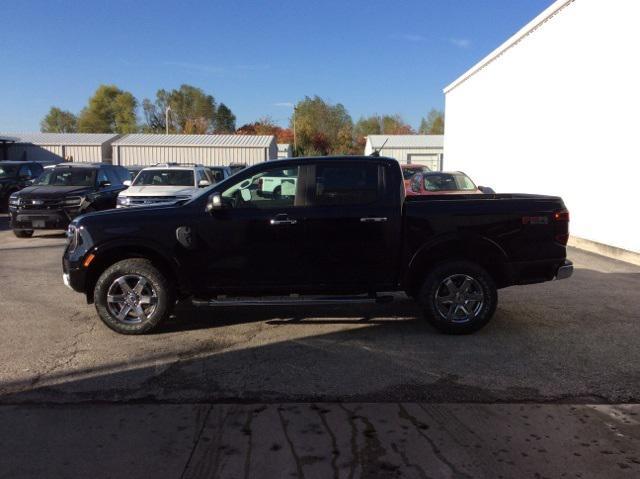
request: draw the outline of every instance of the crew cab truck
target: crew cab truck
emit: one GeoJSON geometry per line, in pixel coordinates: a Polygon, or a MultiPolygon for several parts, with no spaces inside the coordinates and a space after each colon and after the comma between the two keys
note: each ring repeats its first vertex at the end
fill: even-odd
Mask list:
{"type": "Polygon", "coordinates": [[[94,303],[101,319],[115,331],[129,335],[150,332],[168,317],[176,300],[190,298],[196,305],[345,304],[363,301],[387,301],[386,292],[403,291],[418,301],[426,319],[441,332],[457,334],[470,333],[483,327],[495,313],[499,288],[566,278],[572,274],[573,264],[566,259],[569,215],[561,198],[523,194],[406,196],[401,169],[396,160],[382,157],[320,157],[270,161],[250,167],[179,205],[89,213],[73,220],[68,231],[69,241],[63,256],[63,279],[67,285],[94,303]],[[295,189],[277,194],[261,189],[262,179],[286,176],[295,179],[295,189]]]}

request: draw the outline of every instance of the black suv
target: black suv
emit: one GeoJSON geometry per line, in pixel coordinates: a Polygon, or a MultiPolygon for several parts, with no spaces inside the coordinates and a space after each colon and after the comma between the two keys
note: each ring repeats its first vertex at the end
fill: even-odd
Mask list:
{"type": "Polygon", "coordinates": [[[40,164],[35,162],[15,161],[2,161],[0,164],[0,210],[6,211],[9,198],[11,194],[20,190],[31,184],[32,180],[36,179],[42,172],[43,168],[40,164]]]}
{"type": "Polygon", "coordinates": [[[126,168],[104,164],[77,164],[61,164],[47,170],[29,186],[9,196],[9,211],[11,226],[16,237],[30,237],[35,229],[65,229],[73,218],[84,213],[115,208],[118,193],[127,188],[122,182],[130,178],[126,168]]]}

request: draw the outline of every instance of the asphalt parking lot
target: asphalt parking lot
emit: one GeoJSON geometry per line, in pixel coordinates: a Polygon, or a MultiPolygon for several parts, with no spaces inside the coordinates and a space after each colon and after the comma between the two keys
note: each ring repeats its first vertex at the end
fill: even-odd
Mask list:
{"type": "MultiPolygon", "coordinates": [[[[60,261],[65,237],[54,233],[38,233],[31,239],[15,239],[4,218],[0,221],[0,410],[6,447],[4,452],[15,461],[25,443],[44,440],[33,428],[59,427],[71,442],[76,426],[90,416],[95,422],[95,438],[116,434],[114,423],[101,416],[113,405],[120,405],[120,426],[140,407],[145,411],[138,433],[153,437],[159,415],[181,434],[172,442],[176,471],[161,461],[153,463],[161,477],[197,477],[195,467],[212,467],[203,438],[221,417],[233,417],[237,442],[246,437],[245,419],[265,411],[265,422],[255,428],[270,431],[271,420],[283,425],[296,422],[295,407],[316,418],[298,431],[255,447],[291,450],[285,462],[294,475],[312,477],[343,477],[371,477],[362,470],[366,455],[396,454],[397,464],[390,462],[393,474],[384,475],[386,464],[378,464],[381,477],[477,477],[471,466],[480,467],[468,453],[446,458],[439,451],[432,469],[402,450],[395,444],[369,443],[368,427],[384,428],[386,408],[392,408],[409,429],[435,448],[475,429],[488,442],[491,430],[480,420],[460,419],[459,430],[442,443],[424,433],[421,424],[440,423],[445,430],[455,407],[490,417],[551,415],[569,422],[553,426],[568,438],[552,437],[568,456],[578,452],[588,433],[572,434],[578,429],[590,426],[601,450],[611,450],[614,456],[598,456],[598,467],[609,464],[626,477],[639,473],[637,407],[622,411],[618,403],[637,403],[640,398],[640,268],[576,250],[569,251],[578,269],[570,280],[502,290],[496,316],[489,326],[472,336],[456,337],[440,335],[421,321],[414,303],[402,298],[391,304],[361,307],[201,309],[180,305],[174,318],[156,334],[138,337],[121,336],[104,327],[83,297],[62,286],[60,261]],[[297,437],[304,439],[312,424],[324,424],[314,407],[344,415],[343,431],[333,433],[333,450],[344,451],[342,459],[333,461],[330,453],[322,460],[302,459],[292,452],[297,437]],[[399,407],[418,408],[411,414],[398,413],[399,407]],[[327,466],[330,475],[309,472],[327,466]],[[598,418],[595,427],[582,416],[598,418]],[[55,421],[41,418],[53,412],[55,421]],[[437,468],[443,466],[448,473],[440,475],[437,468]],[[618,422],[626,431],[615,430],[618,422]]],[[[503,461],[485,451],[486,468],[507,467],[510,460],[524,474],[542,473],[540,460],[532,461],[517,451],[503,461]]],[[[523,440],[529,434],[545,436],[543,429],[514,431],[523,440]]],[[[511,451],[504,422],[501,446],[511,451]]],[[[236,472],[247,466],[245,459],[228,468],[236,472]]],[[[211,443],[230,448],[220,435],[211,443]]],[[[145,461],[136,463],[143,478],[145,461]]],[[[145,446],[170,447],[157,441],[145,446]]],[[[137,477],[133,465],[128,477],[137,477]]],[[[566,463],[559,455],[553,460],[566,463]]]]}

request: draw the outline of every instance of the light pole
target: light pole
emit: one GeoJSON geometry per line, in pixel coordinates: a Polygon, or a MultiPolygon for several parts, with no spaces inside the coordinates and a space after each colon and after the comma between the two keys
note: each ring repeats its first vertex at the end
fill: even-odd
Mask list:
{"type": "Polygon", "coordinates": [[[167,106],[166,110],[165,111],[165,121],[166,135],[170,134],[169,133],[169,115],[170,111],[172,111],[170,106],[167,106]]]}
{"type": "Polygon", "coordinates": [[[297,146],[296,127],[296,105],[293,105],[293,129],[294,149],[294,154],[297,155],[297,146]]]}

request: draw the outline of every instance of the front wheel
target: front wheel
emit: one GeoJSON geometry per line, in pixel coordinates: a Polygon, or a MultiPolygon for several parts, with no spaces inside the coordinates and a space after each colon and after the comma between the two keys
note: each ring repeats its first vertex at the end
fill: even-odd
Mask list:
{"type": "Polygon", "coordinates": [[[496,308],[498,299],[497,291],[494,281],[487,271],[477,264],[467,261],[449,261],[438,265],[428,274],[418,296],[419,303],[428,322],[441,332],[448,334],[468,334],[477,331],[486,325],[492,318],[496,308]]]}
{"type": "Polygon", "coordinates": [[[21,238],[29,238],[33,236],[34,231],[32,230],[22,230],[14,229],[13,232],[16,237],[21,238]]]}
{"type": "Polygon", "coordinates": [[[158,327],[170,314],[174,303],[174,297],[169,280],[148,260],[140,258],[133,258],[120,261],[107,268],[100,276],[94,288],[94,300],[97,312],[104,323],[116,332],[123,334],[142,334],[147,333],[158,327]]]}

